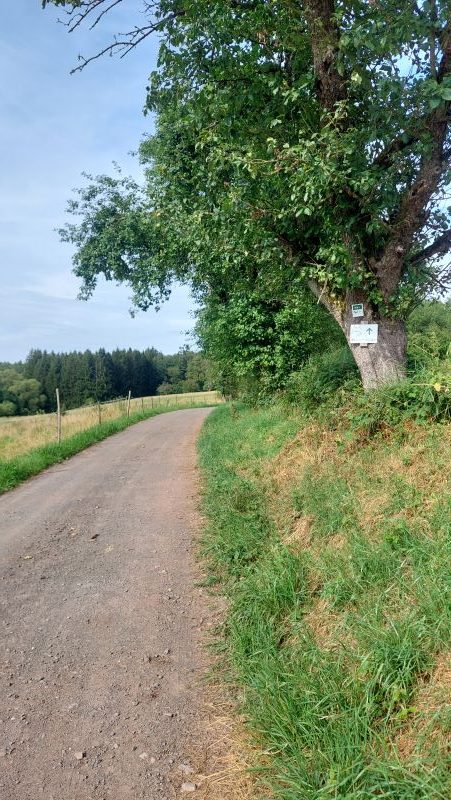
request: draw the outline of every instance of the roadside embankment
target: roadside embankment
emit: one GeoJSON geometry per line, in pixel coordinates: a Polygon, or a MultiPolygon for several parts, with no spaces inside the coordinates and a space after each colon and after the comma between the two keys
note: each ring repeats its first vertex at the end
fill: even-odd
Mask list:
{"type": "Polygon", "coordinates": [[[203,508],[208,520],[203,545],[209,568],[209,583],[229,598],[229,613],[222,629],[224,666],[248,725],[255,751],[255,766],[263,792],[284,800],[332,798],[363,800],[379,796],[393,800],[443,800],[451,794],[449,756],[451,665],[451,564],[450,427],[444,423],[403,419],[370,433],[349,423],[349,415],[307,419],[297,410],[275,405],[255,409],[232,404],[218,409],[207,419],[199,445],[205,484],[203,508]]]}

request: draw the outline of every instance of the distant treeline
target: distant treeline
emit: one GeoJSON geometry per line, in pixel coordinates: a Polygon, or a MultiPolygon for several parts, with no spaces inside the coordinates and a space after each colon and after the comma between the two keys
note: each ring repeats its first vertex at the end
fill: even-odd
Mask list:
{"type": "Polygon", "coordinates": [[[135,350],[115,350],[111,354],[102,349],[93,353],[89,350],[82,352],[60,353],[32,350],[23,364],[0,364],[0,416],[20,415],[54,411],[56,407],[55,390],[59,388],[63,408],[68,409],[99,401],[105,401],[126,396],[130,390],[134,397],[162,394],[194,392],[213,389],[208,360],[201,354],[185,349],[174,355],[165,355],[151,347],[143,352],[135,350]]]}

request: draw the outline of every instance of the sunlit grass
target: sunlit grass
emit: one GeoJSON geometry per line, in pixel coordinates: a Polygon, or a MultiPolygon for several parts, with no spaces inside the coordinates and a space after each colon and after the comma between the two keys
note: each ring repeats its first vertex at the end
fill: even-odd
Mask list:
{"type": "Polygon", "coordinates": [[[276,406],[256,409],[234,406],[218,409],[205,423],[199,448],[206,481],[204,503],[208,521],[203,544],[212,575],[228,596],[230,611],[223,630],[224,662],[252,731],[256,748],[256,768],[269,795],[284,800],[369,800],[375,796],[392,800],[444,800],[451,795],[449,751],[450,718],[436,698],[451,700],[451,579],[450,428],[440,423],[405,424],[363,442],[346,438],[343,430],[303,419],[299,412],[276,406]]]}
{"type": "MultiPolygon", "coordinates": [[[[11,489],[50,466],[66,459],[95,443],[103,440],[113,434],[121,431],[133,424],[159,414],[173,411],[179,408],[195,408],[215,405],[222,401],[216,392],[177,396],[171,395],[155,398],[145,398],[133,401],[130,408],[130,416],[127,412],[127,402],[107,405],[107,414],[103,414],[99,423],[98,409],[78,409],[67,413],[68,424],[62,431],[63,435],[60,444],[56,440],[55,430],[52,436],[53,440],[48,441],[50,428],[44,425],[41,435],[45,443],[35,446],[39,436],[19,437],[27,428],[18,428],[18,445],[13,456],[0,458],[0,493],[11,489]]],[[[28,431],[34,433],[31,425],[28,431]]],[[[49,418],[56,415],[44,415],[49,418]]],[[[35,418],[24,418],[28,421],[35,418]]]]}
{"type": "MultiPolygon", "coordinates": [[[[57,413],[17,417],[0,417],[0,461],[8,461],[35,448],[54,443],[57,438],[57,413]]],[[[120,400],[100,405],[88,406],[63,412],[61,430],[63,440],[97,425],[122,418],[127,415],[127,400],[120,400]]],[[[131,399],[130,414],[141,413],[156,408],[185,407],[194,403],[204,403],[208,405],[219,402],[220,398],[217,392],[203,392],[190,394],[168,395],[131,399]]]]}

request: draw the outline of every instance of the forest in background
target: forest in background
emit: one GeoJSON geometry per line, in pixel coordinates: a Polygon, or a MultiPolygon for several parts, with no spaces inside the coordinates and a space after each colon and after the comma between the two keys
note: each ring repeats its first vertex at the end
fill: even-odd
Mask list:
{"type": "MultiPolygon", "coordinates": [[[[283,309],[273,316],[261,305],[246,316],[238,304],[227,314],[228,325],[224,326],[224,320],[205,319],[206,311],[201,312],[196,330],[203,352],[195,352],[185,347],[173,355],[165,355],[153,348],[142,351],[125,349],[60,353],[31,350],[24,363],[0,363],[0,416],[24,415],[54,411],[56,406],[55,389],[59,387],[63,410],[124,397],[131,391],[133,397],[203,391],[217,389],[227,396],[266,400],[276,394],[285,394],[298,404],[307,392],[333,391],[340,385],[357,378],[357,368],[352,354],[338,326],[329,320],[320,307],[315,308],[301,296],[298,309],[283,309]],[[310,326],[305,328],[303,323],[308,307],[311,311],[310,326]],[[203,336],[205,323],[214,337],[203,336]]],[[[409,373],[434,369],[445,360],[451,338],[451,301],[430,300],[419,305],[409,317],[409,373]]]]}
{"type": "Polygon", "coordinates": [[[117,349],[110,353],[105,350],[61,353],[31,350],[25,361],[18,363],[0,363],[0,416],[24,415],[54,411],[56,407],[56,387],[60,390],[61,401],[64,409],[74,408],[91,403],[106,401],[126,396],[130,390],[133,397],[202,391],[214,388],[211,368],[209,362],[201,353],[192,351],[186,348],[173,355],[165,355],[152,347],[142,351],[130,349],[117,349]]]}

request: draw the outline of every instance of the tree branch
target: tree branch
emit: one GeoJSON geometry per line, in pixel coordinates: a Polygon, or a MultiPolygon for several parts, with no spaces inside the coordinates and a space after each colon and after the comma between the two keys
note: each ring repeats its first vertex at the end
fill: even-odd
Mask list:
{"type": "MultiPolygon", "coordinates": [[[[83,0],[66,12],[67,16],[70,20],[66,23],[62,23],[67,26],[70,33],[77,29],[90,15],[102,6],[109,2],[109,0],[83,0]]],[[[105,9],[100,12],[90,27],[92,29],[96,26],[102,17],[113,7],[123,2],[123,0],[114,0],[114,2],[105,9]]]]}
{"type": "Polygon", "coordinates": [[[446,231],[432,243],[413,255],[410,259],[410,263],[415,265],[424,262],[437,255],[445,255],[451,248],[451,229],[446,231]]]}
{"type": "MultiPolygon", "coordinates": [[[[112,42],[93,55],[87,58],[81,55],[78,56],[79,65],[71,70],[71,74],[82,70],[90,63],[106,55],[111,56],[115,53],[120,53],[121,59],[153,33],[160,31],[177,18],[187,13],[183,8],[177,8],[172,12],[162,19],[155,21],[148,20],[148,24],[138,25],[126,32],[117,34],[112,42]]],[[[89,30],[94,29],[109,12],[123,2],[123,0],[81,0],[68,2],[53,0],[56,5],[72,6],[65,11],[67,21],[60,20],[68,29],[71,34],[89,18],[89,30]]],[[[143,13],[149,17],[158,10],[159,4],[154,0],[143,0],[143,13]]],[[[43,8],[52,0],[42,0],[43,8]]]]}
{"type": "MultiPolygon", "coordinates": [[[[89,64],[107,54],[111,56],[116,52],[121,53],[120,58],[124,58],[130,51],[136,47],[149,36],[158,31],[163,27],[186,13],[184,10],[177,10],[167,17],[147,26],[136,27],[132,30],[118,35],[124,38],[117,38],[104,48],[88,58],[79,55],[78,58],[81,63],[76,67],[71,70],[71,74],[82,70],[89,64]]],[[[116,4],[123,0],[116,0],[116,4]]],[[[105,9],[103,13],[105,13],[110,9],[105,9]]],[[[93,25],[97,24],[97,19],[93,25]]]]}
{"type": "Polygon", "coordinates": [[[337,60],[339,48],[340,33],[334,17],[334,0],[305,0],[305,9],[311,32],[311,38],[314,70],[316,82],[317,95],[322,106],[329,111],[333,111],[336,104],[346,98],[346,87],[344,78],[337,71],[337,60]]]}
{"type": "Polygon", "coordinates": [[[113,8],[123,2],[121,1],[123,0],[114,0],[107,8],[103,9],[91,25],[90,30],[94,29],[99,23],[104,16],[113,8]]]}
{"type": "Polygon", "coordinates": [[[341,311],[333,302],[329,296],[326,287],[322,287],[314,279],[310,279],[306,282],[308,286],[317,299],[329,312],[335,319],[342,329],[344,330],[344,319],[341,311]]]}
{"type": "MultiPolygon", "coordinates": [[[[424,154],[416,177],[401,201],[398,213],[392,224],[392,232],[383,254],[376,266],[380,287],[386,302],[390,302],[391,297],[397,287],[416,232],[422,228],[427,220],[427,205],[439,186],[443,175],[447,152],[445,147],[450,119],[451,101],[442,104],[429,115],[424,131],[430,138],[430,151],[424,154]]],[[[451,23],[441,37],[443,53],[438,71],[438,80],[442,80],[451,74],[451,23]]]]}
{"type": "Polygon", "coordinates": [[[437,81],[441,82],[445,76],[448,76],[450,72],[449,66],[451,57],[451,22],[449,22],[447,26],[440,32],[439,39],[443,52],[442,58],[437,73],[437,81]]]}
{"type": "MultiPolygon", "coordinates": [[[[389,165],[392,156],[405,150],[418,142],[421,136],[433,122],[438,113],[434,111],[425,117],[421,125],[416,125],[411,134],[399,136],[395,139],[381,151],[372,162],[372,166],[385,167],[389,165]]],[[[436,35],[440,42],[443,49],[443,55],[438,70],[436,65],[435,52],[431,68],[438,83],[442,82],[444,77],[450,74],[451,23],[436,35]]]]}
{"type": "Polygon", "coordinates": [[[430,61],[430,70],[432,79],[436,79],[437,75],[436,54],[436,34],[435,25],[437,21],[437,9],[436,0],[430,0],[431,27],[429,33],[429,45],[430,51],[429,55],[430,61]]]}
{"type": "Polygon", "coordinates": [[[403,151],[419,141],[419,134],[411,134],[407,136],[399,137],[391,142],[385,149],[380,152],[372,162],[372,166],[382,167],[386,168],[389,164],[392,156],[403,151]]]}

